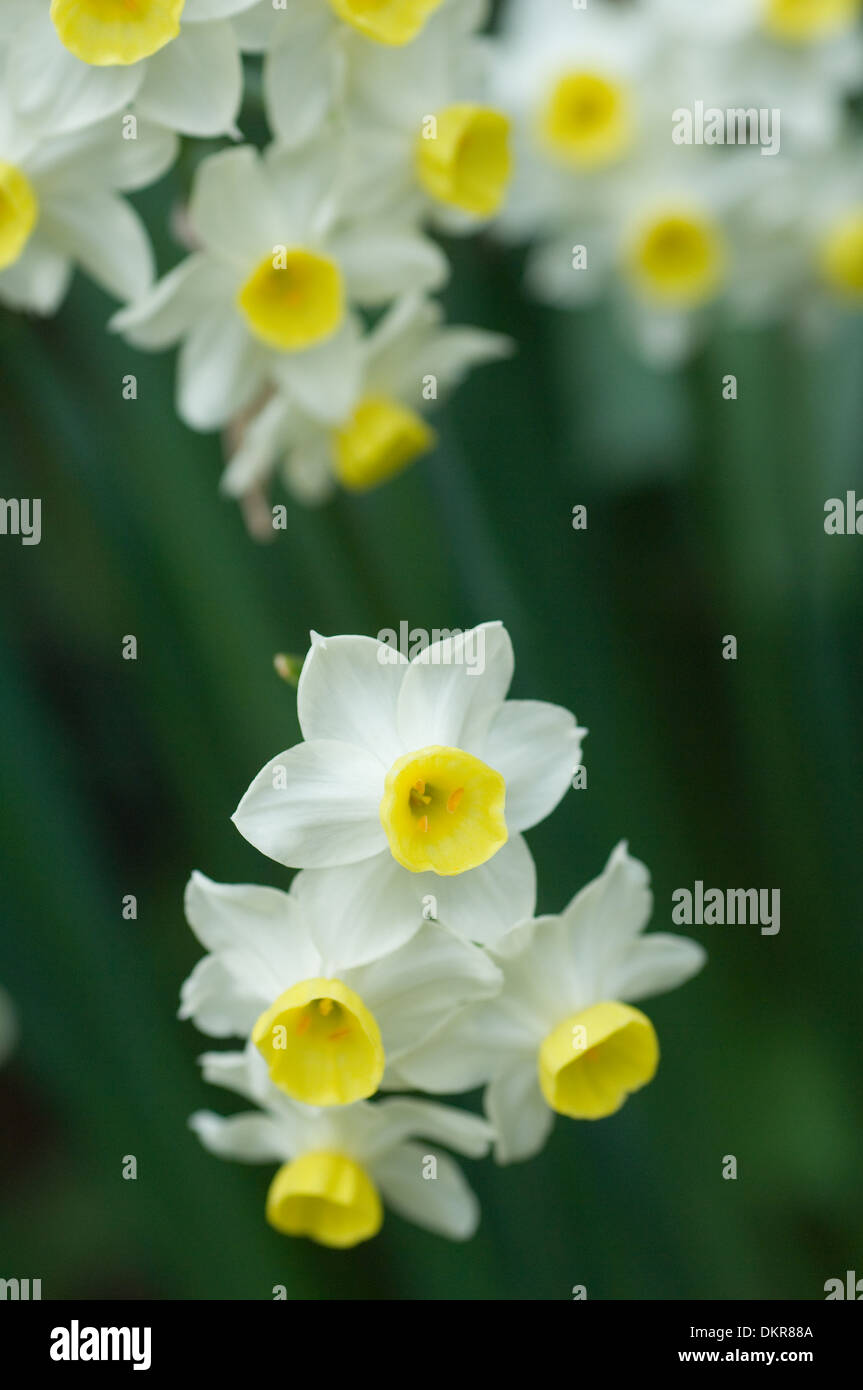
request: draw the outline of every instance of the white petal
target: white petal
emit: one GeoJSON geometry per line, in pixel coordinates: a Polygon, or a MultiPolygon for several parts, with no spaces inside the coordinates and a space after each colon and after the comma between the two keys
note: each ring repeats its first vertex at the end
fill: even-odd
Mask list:
{"type": "Polygon", "coordinates": [[[388,1207],[407,1220],[423,1228],[455,1240],[467,1240],[474,1234],[480,1219],[479,1203],[458,1165],[446,1155],[418,1144],[404,1144],[377,1160],[372,1168],[372,1175],[388,1207]],[[429,1157],[436,1160],[436,1177],[424,1178],[423,1173],[429,1157]]]}
{"type": "Polygon", "coordinates": [[[506,784],[505,814],[508,829],[523,830],[535,825],[551,813],[569,788],[575,768],[579,765],[581,743],[585,730],[578,728],[572,713],[558,706],[538,701],[508,701],[500,708],[491,725],[482,759],[503,774],[506,784]]]}
{"type": "Polygon", "coordinates": [[[630,856],[625,842],[621,842],[612,853],[603,873],[579,892],[560,917],[576,954],[594,970],[601,973],[605,963],[616,959],[622,949],[630,944],[647,923],[651,915],[653,902],[648,871],[642,863],[630,856]]]}
{"type": "Polygon", "coordinates": [[[337,333],[321,344],[301,352],[281,354],[273,359],[273,374],[293,395],[303,409],[317,420],[333,425],[342,424],[349,415],[359,392],[362,366],[361,340],[356,320],[349,315],[337,333]]]}
{"type": "Polygon", "coordinates": [[[177,369],[177,407],[182,419],[193,428],[204,431],[218,428],[234,415],[249,406],[264,383],[266,354],[250,337],[244,325],[232,310],[219,305],[201,315],[181,347],[177,369]]]}
{"type": "Polygon", "coordinates": [[[278,990],[267,991],[258,987],[254,960],[237,951],[234,958],[227,952],[220,956],[206,956],[199,961],[181,987],[181,1004],[177,1015],[181,1020],[191,1019],[201,1031],[215,1037],[247,1036],[260,1016],[278,996],[278,990]]]}
{"type": "Polygon", "coordinates": [[[229,496],[242,497],[252,488],[265,482],[273,472],[280,458],[288,446],[290,431],[291,407],[283,397],[275,394],[243,428],[239,445],[230,458],[220,480],[220,489],[229,496]]]}
{"type": "Polygon", "coordinates": [[[76,197],[89,187],[96,191],[109,187],[129,191],[145,187],[155,181],[170,167],[177,155],[178,141],[175,133],[139,119],[135,139],[124,139],[122,119],[118,117],[104,120],[85,130],[42,142],[28,160],[28,172],[37,176],[40,198],[62,192],[76,197]]]}
{"type": "Polygon", "coordinates": [[[423,922],[421,902],[411,890],[399,892],[413,876],[399,866],[387,850],[355,864],[321,869],[304,869],[295,879],[290,891],[298,898],[323,961],[341,961],[344,967],[363,965],[404,945],[419,929],[423,922]]]}
{"type": "Polygon", "coordinates": [[[506,1071],[493,1080],[486,1091],[485,1102],[486,1112],[498,1135],[494,1157],[501,1164],[525,1160],[537,1154],[544,1146],[553,1125],[554,1113],[546,1104],[539,1087],[536,1058],[531,1058],[506,1071]]]}
{"type": "Polygon", "coordinates": [[[286,989],[298,981],[321,975],[321,958],[313,944],[296,901],[289,894],[257,885],[227,885],[215,883],[196,871],[187,885],[185,900],[187,920],[201,943],[215,954],[202,960],[182,989],[180,1018],[193,1018],[199,1027],[218,1036],[248,1033],[257,1018],[286,989]]]}
{"type": "Polygon", "coordinates": [[[485,1085],[498,1074],[529,1059],[536,1068],[536,1055],[543,1033],[513,1014],[502,998],[467,1006],[446,1022],[422,1043],[398,1059],[398,1073],[410,1085],[435,1094],[453,1094],[485,1085]]]}
{"type": "Polygon", "coordinates": [[[72,257],[98,283],[119,299],[128,300],[145,293],[153,279],[153,255],[147,231],[138,215],[122,197],[107,192],[89,193],[78,196],[54,197],[44,211],[41,223],[42,231],[64,255],[72,257]]]}
{"type": "Polygon", "coordinates": [[[198,1111],[189,1118],[189,1125],[206,1149],[221,1157],[249,1163],[286,1161],[292,1155],[286,1152],[283,1136],[278,1122],[268,1115],[260,1112],[249,1112],[225,1118],[208,1111],[198,1111]]]}
{"type": "Polygon", "coordinates": [[[24,309],[46,316],[55,313],[65,297],[72,274],[72,260],[49,245],[34,237],[16,262],[0,273],[0,300],[15,309],[24,309]]]}
{"type": "Polygon", "coordinates": [[[229,18],[248,10],[259,3],[259,0],[186,0],[182,14],[182,24],[197,23],[229,18]]]}
{"type": "Polygon", "coordinates": [[[481,757],[487,731],[505,696],[512,678],[514,660],[510,638],[500,622],[484,623],[469,632],[431,644],[413,660],[404,678],[398,709],[399,731],[406,749],[414,750],[437,744],[461,749],[481,757]]]}
{"type": "Polygon", "coordinates": [[[77,59],[60,43],[49,17],[48,5],[29,6],[31,11],[12,37],[8,56],[7,75],[12,102],[19,111],[31,117],[47,132],[59,133],[80,129],[129,106],[144,78],[145,64],[111,67],[93,67],[77,59]]]}
{"type": "Polygon", "coordinates": [[[683,937],[661,933],[652,933],[639,940],[620,962],[615,971],[613,998],[625,1001],[636,1001],[678,987],[697,973],[706,962],[707,955],[700,943],[683,937]]]}
{"type": "Polygon", "coordinates": [[[488,862],[462,874],[451,876],[428,874],[409,875],[418,881],[416,887],[421,898],[431,895],[435,900],[437,911],[431,914],[465,939],[493,947],[513,924],[531,917],[536,906],[536,872],[532,855],[523,837],[515,833],[488,862]]]}
{"type": "Polygon", "coordinates": [[[351,972],[350,983],[373,1013],[381,1029],[388,1062],[398,1063],[401,1054],[419,1045],[456,1010],[472,1001],[490,997],[499,991],[502,980],[499,970],[480,948],[472,946],[437,924],[425,923],[403,947],[351,972]]]}
{"type": "Polygon", "coordinates": [[[230,24],[226,20],[202,25],[183,27],[179,36],[148,59],[146,75],[136,100],[137,109],[157,122],[188,135],[213,136],[231,132],[239,109],[242,91],[242,66],[236,39],[230,24]]]}
{"type": "Polygon", "coordinates": [[[338,43],[329,9],[322,6],[298,16],[299,22],[291,24],[289,30],[272,47],[264,60],[263,87],[268,119],[276,137],[288,146],[301,145],[320,129],[332,107],[343,78],[343,47],[338,43]]]}
{"type": "Polygon", "coordinates": [[[112,331],[122,332],[132,344],[146,349],[162,349],[173,344],[187,331],[214,300],[224,300],[230,292],[221,269],[205,256],[197,253],[187,257],[143,295],[132,304],[116,313],[108,323],[112,331]]]}
{"type": "Polygon", "coordinates": [[[435,290],[445,283],[449,274],[449,265],[445,255],[438,245],[423,234],[406,229],[401,230],[383,222],[378,224],[352,226],[334,239],[333,246],[346,278],[352,300],[357,303],[370,306],[382,304],[400,293],[410,290],[435,290]]]}
{"type": "Polygon", "coordinates": [[[203,160],[196,171],[189,203],[190,222],[202,243],[238,267],[245,275],[279,242],[278,221],[265,171],[256,150],[249,145],[224,150],[203,160]]]}
{"type": "Polygon", "coordinates": [[[383,792],[384,767],[368,753],[352,745],[328,740],[299,744],[281,754],[266,765],[250,785],[233,818],[241,834],[261,852],[290,867],[322,867],[357,862],[381,851],[387,843],[378,812],[383,792]]]}
{"type": "Polygon", "coordinates": [[[393,648],[366,636],[338,636],[327,638],[312,634],[312,646],[303,666],[297,693],[298,718],[304,739],[334,739],[355,744],[373,754],[388,768],[402,753],[396,729],[396,713],[400,689],[408,661],[393,648]]]}

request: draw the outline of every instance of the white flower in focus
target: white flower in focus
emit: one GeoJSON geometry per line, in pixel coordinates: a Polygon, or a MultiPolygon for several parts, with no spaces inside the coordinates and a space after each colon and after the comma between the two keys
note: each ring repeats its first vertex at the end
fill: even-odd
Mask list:
{"type": "Polygon", "coordinates": [[[555,1112],[577,1119],[597,1119],[616,1113],[629,1095],[652,1080],[660,1054],[652,1023],[632,1002],[678,987],[698,971],[706,959],[702,946],[688,939],[664,933],[641,935],[653,908],[647,870],[619,844],[602,874],[579,893],[561,915],[544,917],[514,927],[490,952],[504,974],[503,990],[494,1000],[463,1010],[426,1043],[418,1057],[402,1059],[399,1069],[404,1083],[441,1093],[469,1090],[488,1082],[485,1111],[498,1134],[496,1154],[500,1163],[527,1159],[539,1151],[549,1134],[555,1112]]]}
{"type": "Polygon", "coordinates": [[[511,177],[510,122],[506,114],[486,101],[491,50],[487,42],[473,37],[476,18],[472,6],[446,6],[405,52],[376,47],[354,65],[347,88],[346,137],[354,176],[353,195],[365,206],[377,208],[413,208],[416,218],[428,218],[449,232],[470,231],[500,212],[511,177]]]}
{"type": "Polygon", "coordinates": [[[365,491],[389,480],[436,446],[435,431],[424,421],[425,410],[457,386],[472,367],[506,356],[512,350],[509,338],[472,327],[445,325],[441,306],[417,293],[403,295],[362,339],[356,394],[340,423],[327,426],[306,412],[286,389],[275,393],[246,426],[222,478],[222,490],[237,498],[264,484],[277,469],[288,488],[300,501],[310,505],[326,501],[338,483],[352,491],[365,491]]]}
{"type": "Polygon", "coordinates": [[[0,22],[0,39],[7,38],[5,85],[13,105],[24,116],[55,132],[78,130],[134,103],[137,114],[186,135],[209,136],[232,133],[242,94],[242,67],[238,42],[229,20],[260,0],[133,0],[12,0],[2,0],[0,22]]]}
{"type": "Polygon", "coordinates": [[[422,923],[419,914],[405,918],[382,917],[373,936],[358,934],[353,916],[325,896],[311,906],[309,897],[251,885],[221,885],[195,872],[186,890],[186,915],[191,927],[208,952],[182,986],[180,1015],[212,1035],[249,1037],[267,1064],[273,1083],[297,1100],[317,1106],[343,1105],[373,1095],[381,1086],[393,1088],[384,1068],[397,1067],[400,1054],[417,1049],[460,1005],[493,995],[500,987],[501,974],[484,953],[436,923],[422,923]]]}
{"type": "Polygon", "coordinates": [[[494,1133],[483,1119],[447,1106],[419,1100],[394,1098],[372,1104],[362,1100],[344,1108],[321,1110],[298,1104],[272,1085],[260,1058],[250,1049],[245,1053],[210,1053],[201,1058],[204,1078],[256,1102],[263,1108],[226,1118],[204,1110],[190,1117],[190,1126],[210,1153],[244,1162],[281,1164],[269,1188],[265,1210],[268,1223],[283,1234],[308,1237],[325,1246],[346,1249],[375,1236],[382,1226],[385,1206],[418,1226],[457,1241],[471,1238],[479,1222],[479,1206],[458,1165],[448,1155],[429,1145],[443,1144],[461,1154],[479,1159],[487,1152],[494,1133]]]}
{"type": "Polygon", "coordinates": [[[139,121],[136,140],[124,140],[121,118],[110,118],[73,135],[41,139],[16,119],[4,98],[0,95],[0,303],[45,315],[55,312],[63,299],[76,264],[117,299],[129,300],[145,292],[152,280],[153,262],[149,237],[138,215],[118,193],[148,186],[174,161],[176,137],[164,129],[139,121]]]}
{"type": "Polygon", "coordinates": [[[111,321],[136,346],[160,349],[182,340],[178,366],[177,402],[180,415],[193,429],[219,428],[271,388],[282,388],[301,409],[323,422],[340,423],[355,400],[361,365],[359,324],[350,306],[383,304],[409,287],[435,288],[446,278],[447,266],[441,250],[417,232],[395,220],[361,223],[346,216],[341,197],[340,147],[327,138],[295,153],[270,147],[262,156],[250,146],[228,149],[205,159],[196,171],[188,212],[190,226],[201,247],[173,270],[151,292],[111,321]]]}
{"type": "Polygon", "coordinates": [[[338,895],[358,917],[372,919],[362,932],[374,933],[376,920],[424,910],[469,940],[485,943],[497,939],[535,895],[533,861],[520,833],[549,815],[570,785],[584,733],[568,710],[541,701],[505,700],[515,666],[510,638],[501,623],[488,623],[460,635],[433,642],[411,661],[387,644],[362,636],[321,637],[314,633],[298,686],[298,718],[305,741],[277,756],[255,778],[233,817],[239,831],[258,849],[284,865],[309,868],[306,885],[314,885],[326,869],[326,892],[338,895]]]}
{"type": "Polygon", "coordinates": [[[282,144],[300,146],[344,109],[353,75],[381,49],[392,50],[401,58],[422,32],[428,20],[439,11],[455,11],[468,16],[473,27],[483,20],[488,8],[486,0],[291,0],[278,10],[267,0],[236,20],[236,32],[245,51],[264,54],[263,85],[267,113],[273,132],[282,144]]]}

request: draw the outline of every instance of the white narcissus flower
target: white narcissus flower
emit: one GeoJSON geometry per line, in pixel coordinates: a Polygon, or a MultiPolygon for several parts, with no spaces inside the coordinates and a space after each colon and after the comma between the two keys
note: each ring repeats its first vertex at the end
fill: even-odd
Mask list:
{"type": "Polygon", "coordinates": [[[289,0],[277,8],[265,1],[238,19],[235,27],[244,50],[264,54],[263,83],[268,119],[279,142],[295,146],[303,143],[335,115],[344,111],[353,74],[371,60],[378,48],[396,50],[401,57],[421,34],[428,20],[440,10],[456,10],[469,17],[472,28],[485,19],[488,0],[383,0],[289,0]]]}
{"type": "Polygon", "coordinates": [[[152,281],[153,263],[149,238],[140,218],[118,191],[142,188],[160,176],[175,158],[176,139],[170,132],[138,120],[135,139],[125,139],[122,118],[110,118],[75,134],[41,139],[14,117],[4,96],[0,94],[0,302],[44,315],[54,313],[62,301],[76,264],[117,299],[127,300],[144,293],[152,281]]]}
{"type": "Polygon", "coordinates": [[[186,915],[191,927],[208,952],[182,986],[180,1018],[189,1018],[210,1035],[250,1037],[267,1064],[273,1083],[297,1100],[316,1106],[343,1105],[369,1097],[390,1084],[385,1070],[396,1065],[402,1052],[416,1050],[460,1005],[493,995],[500,987],[501,973],[483,952],[436,923],[383,918],[372,937],[357,932],[352,916],[324,898],[312,912],[300,893],[249,885],[221,885],[195,872],[186,890],[186,915]]]}
{"type": "Polygon", "coordinates": [[[264,484],[278,468],[288,489],[301,501],[312,506],[327,500],[338,483],[352,491],[365,491],[393,477],[435,446],[436,436],[424,418],[424,411],[456,386],[472,367],[507,356],[512,342],[501,335],[466,326],[446,325],[440,305],[413,291],[401,297],[362,339],[356,396],[338,425],[326,425],[308,414],[285,389],[275,393],[246,426],[222,478],[222,489],[237,498],[264,484]]]}
{"type": "Polygon", "coordinates": [[[208,136],[232,133],[242,94],[242,66],[237,37],[229,21],[259,0],[119,0],[2,0],[0,22],[0,38],[7,38],[5,82],[11,101],[21,114],[56,132],[77,130],[133,104],[138,114],[187,135],[208,136]]]}
{"type": "Polygon", "coordinates": [[[474,1234],[479,1220],[479,1203],[455,1161],[426,1142],[442,1145],[475,1159],[487,1153],[494,1132],[483,1119],[447,1106],[420,1100],[396,1098],[370,1103],[362,1100],[344,1108],[323,1110],[296,1103],[272,1085],[260,1058],[250,1048],[244,1053],[211,1053],[202,1058],[204,1078],[254,1101],[264,1108],[225,1118],[204,1110],[191,1116],[190,1126],[210,1153],[244,1162],[282,1164],[270,1185],[266,1205],[266,1220],[280,1233],[309,1238],[328,1247],[346,1249],[375,1236],[382,1226],[385,1205],[410,1222],[449,1239],[466,1240],[474,1234]]]}
{"type": "Polygon", "coordinates": [[[304,741],[272,759],[255,778],[233,817],[248,842],[280,863],[316,871],[305,878],[308,892],[326,869],[326,892],[342,898],[371,935],[376,920],[424,910],[468,939],[483,943],[496,940],[535,896],[533,863],[521,832],[549,815],[569,787],[584,734],[569,711],[541,701],[505,700],[515,667],[511,641],[501,623],[490,623],[431,644],[411,661],[386,643],[362,636],[313,637],[298,685],[298,717],[304,741]]]}
{"type": "Polygon", "coordinates": [[[438,246],[392,217],[385,222],[359,222],[346,214],[342,201],[340,144],[325,138],[295,153],[270,147],[262,156],[251,146],[228,149],[205,159],[196,171],[189,207],[189,224],[201,247],[173,270],[145,297],[115,317],[111,324],[137,346],[160,349],[182,340],[178,369],[178,411],[190,426],[203,430],[219,428],[273,387],[284,389],[305,412],[332,425],[342,421],[355,398],[361,365],[359,323],[350,306],[383,304],[410,287],[435,288],[447,277],[447,263],[438,246]]]}
{"type": "Polygon", "coordinates": [[[405,51],[396,52],[377,46],[353,66],[347,88],[346,136],[354,177],[354,196],[364,204],[378,208],[412,207],[417,218],[427,217],[450,233],[472,230],[499,212],[506,196],[512,169],[509,117],[486,100],[491,52],[487,41],[474,38],[477,17],[474,5],[447,6],[432,18],[422,35],[405,51]]]}
{"type": "Polygon", "coordinates": [[[708,107],[780,110],[783,150],[796,145],[824,148],[833,144],[844,119],[844,98],[859,87],[863,45],[858,25],[863,9],[862,0],[724,0],[721,5],[692,4],[690,0],[646,0],[646,13],[662,38],[691,66],[692,88],[708,107]]]}
{"type": "Polygon", "coordinates": [[[441,1028],[416,1057],[402,1059],[399,1069],[403,1083],[441,1094],[469,1090],[488,1082],[485,1110],[498,1135],[496,1154],[500,1163],[527,1159],[540,1150],[550,1131],[555,1112],[577,1119],[600,1119],[617,1111],[629,1095],[653,1079],[660,1052],[652,1023],[632,1002],[678,987],[700,969],[706,957],[702,946],[686,938],[662,933],[641,935],[653,908],[647,869],[620,844],[613,852],[603,874],[580,891],[561,915],[544,917],[514,927],[490,952],[504,974],[503,990],[495,999],[464,1010],[441,1028]]]}

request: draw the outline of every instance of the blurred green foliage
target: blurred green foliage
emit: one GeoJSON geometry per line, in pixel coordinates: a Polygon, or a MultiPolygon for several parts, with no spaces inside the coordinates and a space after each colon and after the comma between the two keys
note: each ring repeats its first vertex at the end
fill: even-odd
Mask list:
{"type": "MultiPolygon", "coordinates": [[[[812,1298],[863,1258],[860,909],[863,539],[824,536],[824,500],[861,486],[863,332],[852,322],[816,357],[781,332],[719,337],[683,373],[659,377],[634,361],[601,310],[579,317],[539,310],[521,297],[519,260],[482,242],[453,246],[452,318],[512,333],[520,348],[513,361],[478,372],[440,416],[440,449],[386,489],[309,513],[290,503],[288,528],[268,547],[250,541],[236,507],[217,493],[221,442],[191,434],[174,415],[172,357],[140,355],[103,331],[110,305],[80,280],[60,316],[48,324],[0,313],[0,494],[43,499],[43,541],[37,548],[0,537],[0,724],[3,814],[0,976],[21,1010],[22,1043],[0,1078],[0,1275],[42,1278],[44,1297],[268,1298],[277,1283],[303,1298],[566,1299],[582,1283],[591,1298],[812,1298]],[[343,1255],[277,1236],[263,1221],[270,1170],[226,1164],[204,1153],[185,1125],[193,1108],[230,1109],[230,1097],[200,1082],[194,1060],[210,1043],[175,1020],[178,986],[200,953],[182,917],[182,889],[193,866],[223,881],[291,881],[239,837],[228,817],[262,762],[298,738],[294,693],[272,670],[276,651],[304,652],[309,631],[374,633],[403,619],[422,627],[466,626],[492,617],[508,623],[518,655],[514,694],[565,703],[587,726],[588,783],[528,838],[538,861],[541,911],[559,910],[623,836],[655,874],[655,928],[670,929],[672,889],[693,884],[781,888],[782,932],[769,938],[753,927],[694,927],[711,960],[695,983],[649,1005],[665,1055],[656,1081],[613,1118],[595,1125],[560,1122],[545,1153],[529,1165],[465,1164],[484,1204],[480,1234],[463,1247],[388,1218],[380,1239],[343,1255]],[[725,373],[739,376],[739,400],[721,400],[725,373]],[[722,636],[737,635],[739,660],[721,660],[722,636]],[[574,504],[588,505],[588,531],[571,529],[574,504]],[[120,659],[124,634],[137,635],[138,661],[120,659]],[[138,375],[138,401],[122,400],[121,378],[138,375]],[[121,899],[136,894],[138,921],[122,920],[121,899]],[[120,1177],[125,1154],[138,1157],[137,1182],[120,1177]],[[738,1157],[738,1181],[721,1178],[726,1154],[738,1157]]],[[[153,224],[164,212],[164,189],[143,198],[153,224]]],[[[177,256],[163,240],[163,269],[177,256]]]]}

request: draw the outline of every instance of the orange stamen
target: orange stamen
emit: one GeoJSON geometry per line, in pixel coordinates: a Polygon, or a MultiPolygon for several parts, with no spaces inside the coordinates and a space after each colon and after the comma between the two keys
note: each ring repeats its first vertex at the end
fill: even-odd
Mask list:
{"type": "Polygon", "coordinates": [[[464,794],[464,788],[458,788],[452,792],[447,802],[446,808],[448,813],[454,813],[458,806],[464,794]]]}

